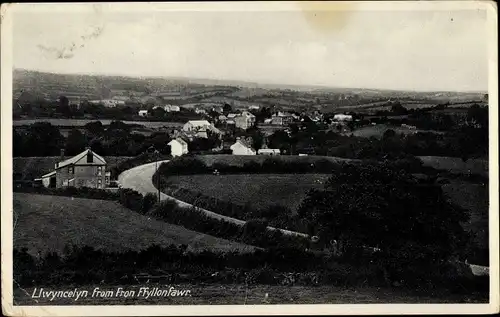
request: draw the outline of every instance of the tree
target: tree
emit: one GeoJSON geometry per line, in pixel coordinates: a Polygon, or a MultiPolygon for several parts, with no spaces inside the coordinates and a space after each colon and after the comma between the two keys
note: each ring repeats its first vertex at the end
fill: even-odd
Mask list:
{"type": "Polygon", "coordinates": [[[450,203],[446,199],[439,184],[422,184],[405,171],[386,164],[366,164],[362,165],[346,164],[339,164],[332,173],[332,177],[327,181],[323,190],[312,190],[303,202],[297,215],[309,223],[310,233],[319,236],[322,241],[342,241],[347,254],[357,256],[362,246],[381,248],[380,253],[388,264],[401,267],[407,264],[422,263],[420,264],[439,263],[454,255],[460,255],[467,245],[469,237],[459,222],[467,221],[468,215],[464,210],[450,203]]]}
{"type": "Polygon", "coordinates": [[[87,123],[84,127],[85,129],[88,133],[89,134],[93,136],[101,136],[104,132],[104,127],[101,121],[94,121],[87,123]]]}
{"type": "Polygon", "coordinates": [[[61,134],[59,128],[47,122],[38,122],[29,126],[24,143],[25,155],[30,156],[52,156],[59,155],[61,149],[64,145],[64,138],[61,134]]]}
{"type": "Polygon", "coordinates": [[[74,156],[75,155],[83,151],[84,151],[88,144],[85,136],[80,130],[76,129],[72,129],[68,135],[68,137],[66,141],[65,151],[66,155],[74,156]]]}
{"type": "Polygon", "coordinates": [[[223,111],[224,115],[226,115],[232,112],[232,106],[230,104],[226,103],[225,103],[223,107],[223,111]]]}
{"type": "Polygon", "coordinates": [[[152,109],[151,113],[154,118],[164,118],[166,113],[164,109],[160,107],[157,107],[152,109]]]}
{"type": "Polygon", "coordinates": [[[398,101],[396,102],[394,102],[391,108],[391,112],[397,115],[403,115],[408,113],[407,109],[401,105],[402,104],[398,101]]]}
{"type": "Polygon", "coordinates": [[[65,96],[60,96],[59,99],[59,110],[63,115],[67,117],[71,116],[71,112],[69,99],[65,96]]]}

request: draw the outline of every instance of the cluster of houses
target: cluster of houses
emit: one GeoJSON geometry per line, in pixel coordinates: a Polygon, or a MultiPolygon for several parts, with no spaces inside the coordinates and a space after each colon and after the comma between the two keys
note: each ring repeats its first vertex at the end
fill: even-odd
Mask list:
{"type": "Polygon", "coordinates": [[[256,119],[255,115],[254,115],[248,111],[243,111],[240,113],[230,113],[226,116],[222,114],[218,116],[218,122],[223,123],[227,125],[233,125],[237,128],[241,129],[246,130],[255,125],[256,121],[256,119]]]}
{"type": "MultiPolygon", "coordinates": [[[[107,188],[110,183],[110,172],[106,171],[107,163],[105,159],[93,151],[88,147],[84,152],[65,160],[64,153],[62,150],[60,162],[56,163],[53,171],[42,176],[35,180],[47,187],[61,188],[62,187],[87,187],[101,189],[107,188]]],[[[182,129],[173,131],[172,139],[168,144],[171,148],[171,155],[174,157],[181,156],[189,153],[189,143],[196,138],[208,138],[210,134],[218,136],[222,140],[224,133],[213,124],[207,120],[190,120],[183,125],[182,129]]],[[[281,155],[280,149],[272,149],[267,147],[266,141],[260,150],[256,150],[253,146],[252,138],[238,137],[234,143],[229,147],[233,155],[281,155]]],[[[236,114],[229,114],[223,118],[219,117],[219,120],[226,120],[225,123],[232,124],[241,129],[247,129],[255,125],[255,116],[247,111],[236,114]]],[[[278,112],[273,115],[271,120],[276,120],[274,124],[284,125],[296,120],[296,115],[283,112],[278,112]]],[[[334,122],[341,123],[352,121],[353,117],[349,115],[339,114],[333,118],[334,122]]]]}

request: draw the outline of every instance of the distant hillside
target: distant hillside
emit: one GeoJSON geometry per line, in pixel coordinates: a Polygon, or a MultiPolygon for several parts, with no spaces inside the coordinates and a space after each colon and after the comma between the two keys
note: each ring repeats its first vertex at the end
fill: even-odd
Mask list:
{"type": "Polygon", "coordinates": [[[215,89],[223,90],[231,87],[233,92],[240,88],[254,90],[284,90],[315,94],[356,94],[365,97],[429,99],[446,101],[475,100],[485,98],[486,92],[424,92],[353,88],[340,88],[312,85],[297,85],[258,83],[249,81],[175,77],[141,77],[74,74],[60,74],[18,69],[14,69],[13,74],[13,87],[14,99],[29,92],[29,98],[57,99],[61,94],[70,97],[83,97],[91,99],[109,98],[116,95],[125,96],[157,96],[168,95],[189,96],[215,89]]]}

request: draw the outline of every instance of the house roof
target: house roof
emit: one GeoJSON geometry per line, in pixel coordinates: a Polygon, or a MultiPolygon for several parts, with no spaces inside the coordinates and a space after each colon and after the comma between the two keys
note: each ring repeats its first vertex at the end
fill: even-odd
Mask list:
{"type": "Polygon", "coordinates": [[[206,120],[191,120],[187,122],[193,125],[193,126],[198,127],[210,125],[210,123],[206,120]]]}
{"type": "Polygon", "coordinates": [[[85,161],[80,163],[83,165],[101,165],[106,164],[106,161],[100,156],[94,152],[93,153],[90,149],[86,149],[86,150],[75,156],[71,158],[61,162],[59,162],[56,169],[58,169],[72,164],[75,165],[80,165],[79,161],[86,157],[89,152],[98,160],[96,161],[95,159],[92,163],[88,163],[85,159],[85,161]]]}
{"type": "MultiPolygon", "coordinates": [[[[254,150],[252,146],[248,144],[245,140],[241,139],[237,140],[233,145],[233,146],[237,144],[238,143],[239,143],[245,147],[250,149],[254,150]]],[[[232,149],[232,146],[231,147],[232,149]]]]}
{"type": "Polygon", "coordinates": [[[42,175],[41,178],[45,178],[53,176],[56,174],[56,171],[52,171],[52,172],[42,175]]]}
{"type": "Polygon", "coordinates": [[[170,145],[171,145],[172,142],[176,141],[182,145],[187,145],[187,142],[183,140],[184,139],[178,137],[178,138],[172,140],[167,144],[170,145]]]}
{"type": "Polygon", "coordinates": [[[243,111],[241,115],[244,116],[248,117],[249,118],[255,117],[253,114],[247,111],[243,111]]]}

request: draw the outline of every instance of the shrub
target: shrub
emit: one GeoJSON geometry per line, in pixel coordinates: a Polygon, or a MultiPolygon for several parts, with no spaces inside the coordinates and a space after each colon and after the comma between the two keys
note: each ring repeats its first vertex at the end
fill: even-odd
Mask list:
{"type": "Polygon", "coordinates": [[[157,201],[158,200],[158,196],[155,194],[151,193],[147,193],[142,200],[142,205],[141,212],[142,214],[146,214],[153,206],[157,201]]]}
{"type": "Polygon", "coordinates": [[[138,192],[131,189],[120,189],[119,194],[120,195],[119,202],[125,207],[135,211],[140,212],[142,211],[143,203],[143,196],[139,193],[138,192]]]}

